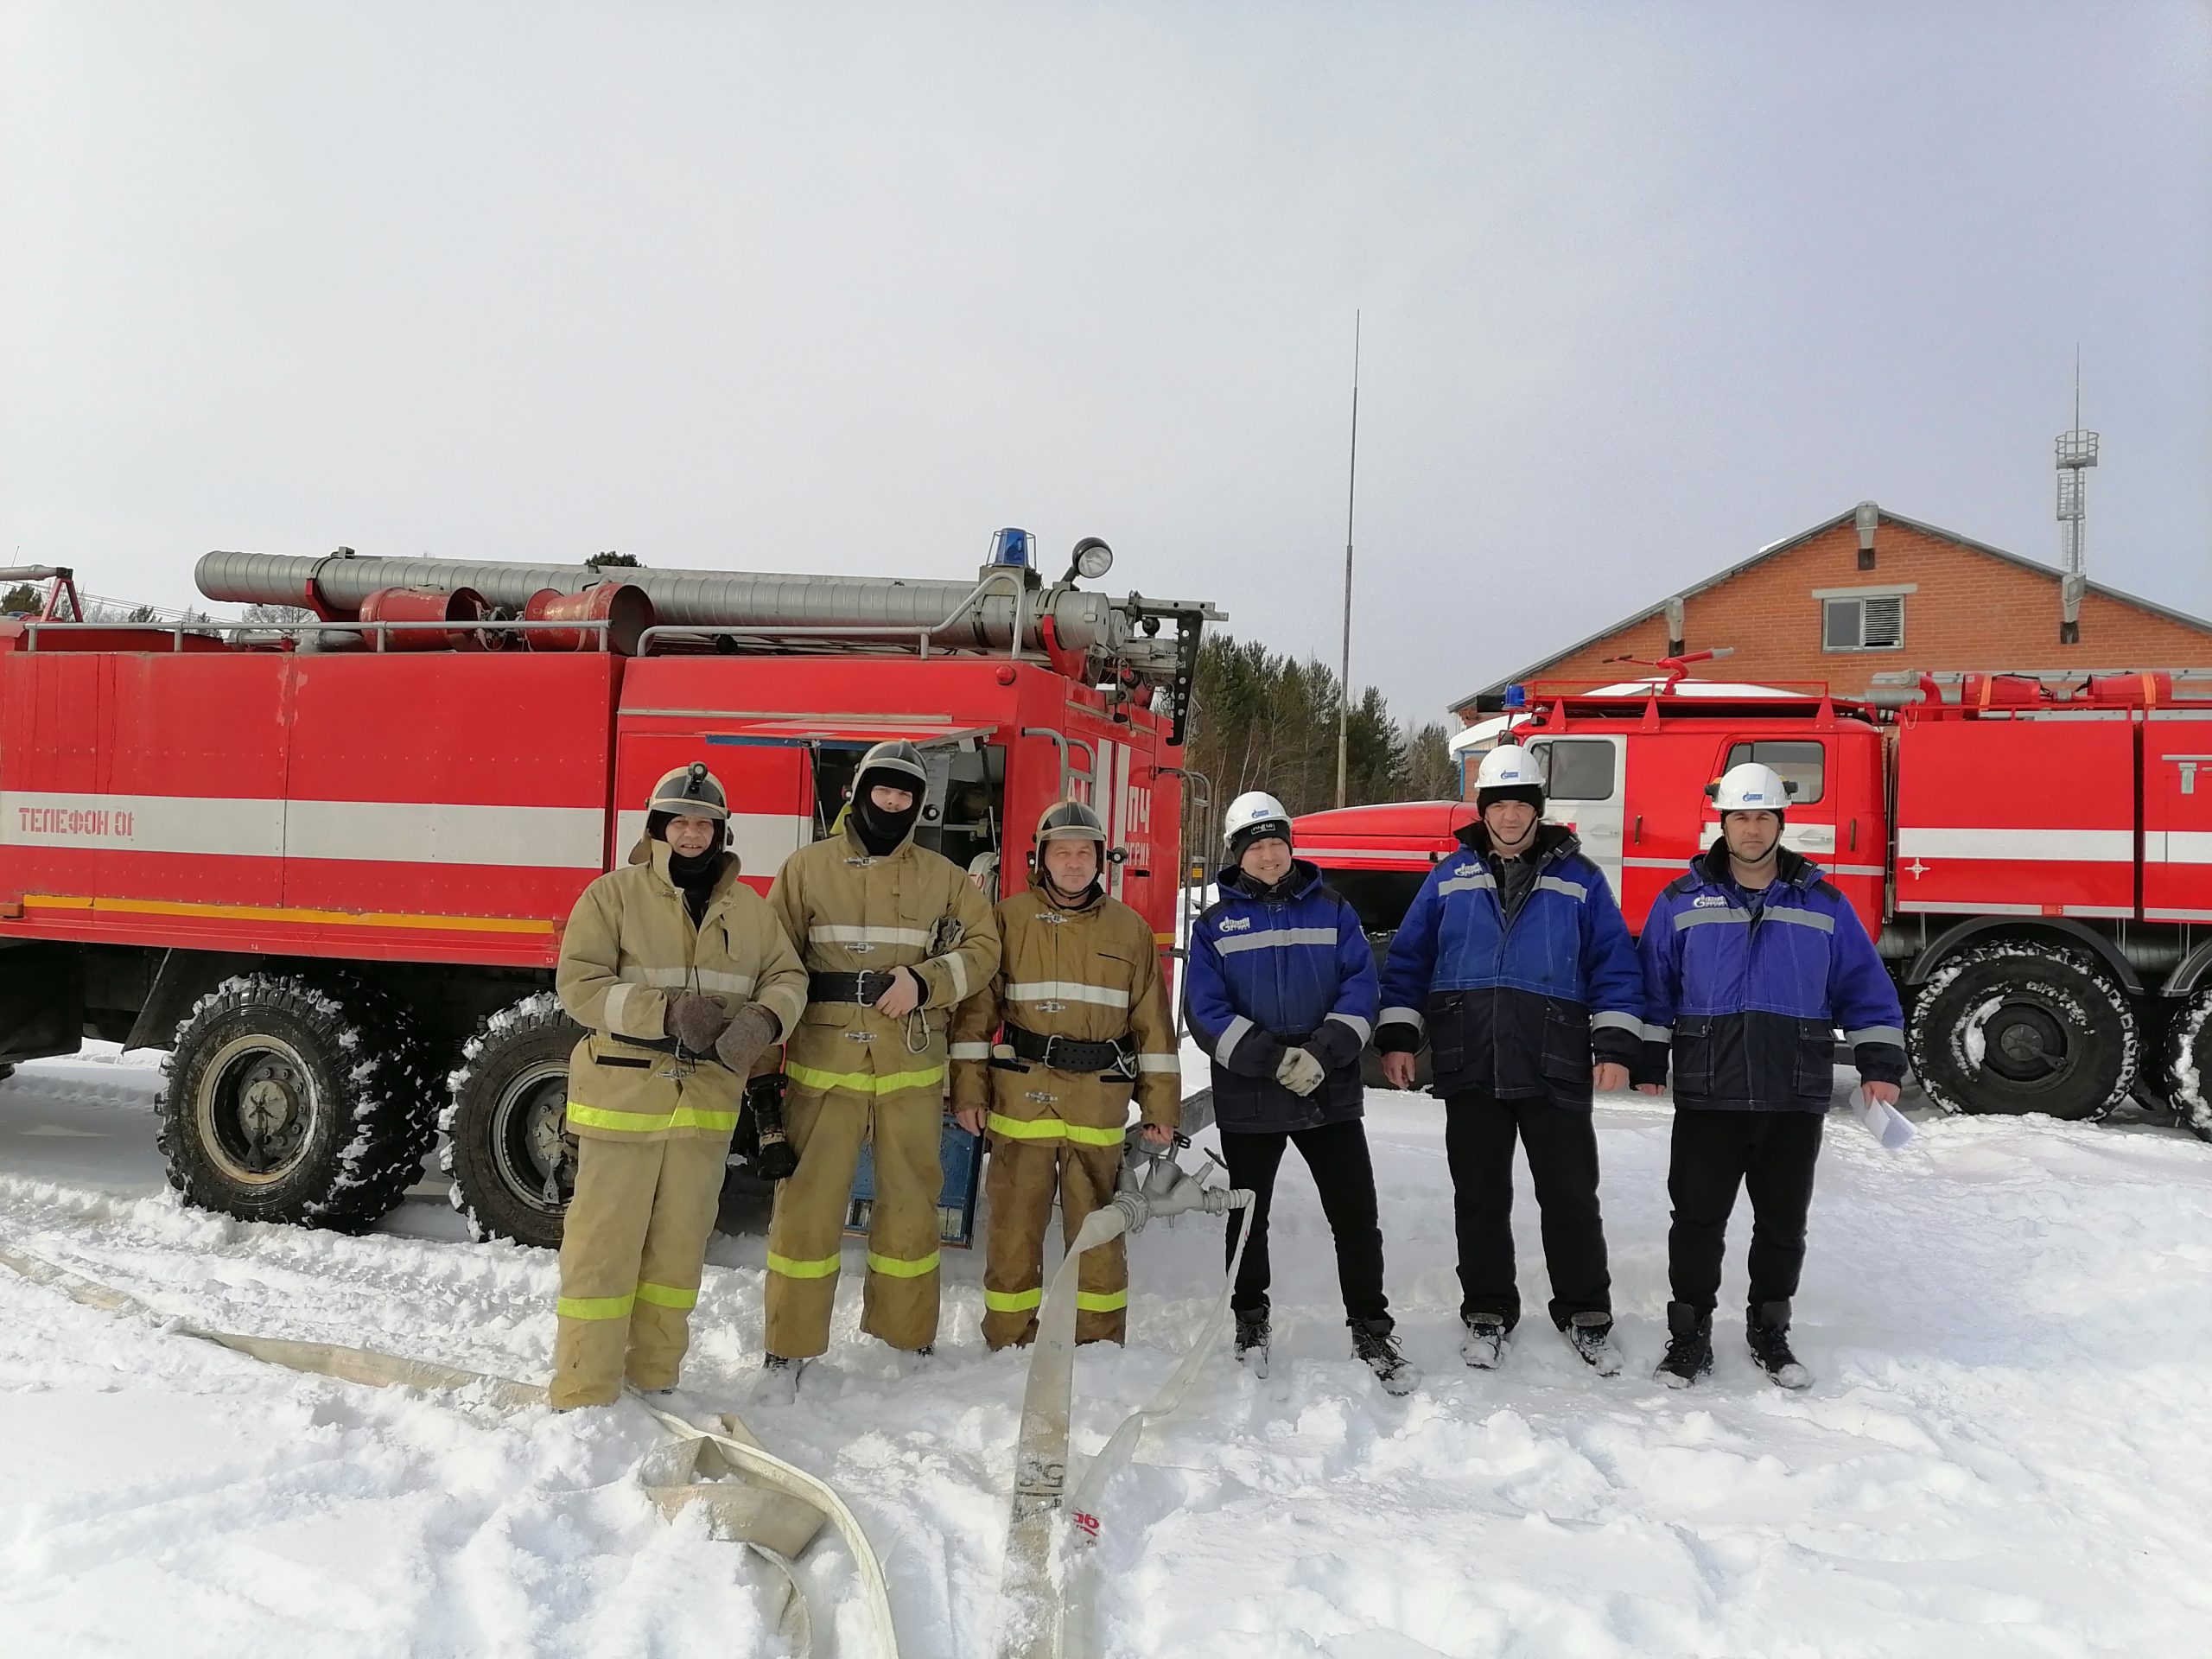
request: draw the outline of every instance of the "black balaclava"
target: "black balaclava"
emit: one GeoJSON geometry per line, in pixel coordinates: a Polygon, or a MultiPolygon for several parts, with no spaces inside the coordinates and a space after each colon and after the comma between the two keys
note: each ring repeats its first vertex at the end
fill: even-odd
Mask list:
{"type": "Polygon", "coordinates": [[[922,806],[922,783],[907,770],[879,766],[861,771],[855,783],[849,820],[865,850],[873,856],[886,856],[895,850],[911,834],[922,806]],[[908,791],[913,798],[906,811],[895,815],[885,813],[874,804],[871,791],[880,784],[908,791]]]}
{"type": "MultiPolygon", "coordinates": [[[[715,845],[696,856],[686,856],[670,848],[669,870],[671,881],[683,896],[686,908],[696,927],[703,918],[707,905],[728,855],[725,850],[728,832],[725,823],[715,845]]],[[[674,815],[665,811],[649,812],[646,825],[649,838],[666,843],[666,830],[674,815]]]]}

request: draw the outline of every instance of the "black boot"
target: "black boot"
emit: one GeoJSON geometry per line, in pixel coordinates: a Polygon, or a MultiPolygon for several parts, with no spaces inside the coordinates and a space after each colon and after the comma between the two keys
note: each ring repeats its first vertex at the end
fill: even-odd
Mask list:
{"type": "Polygon", "coordinates": [[[1668,1305],[1669,1346],[1654,1375],[1672,1389],[1688,1388],[1710,1374],[1714,1362],[1711,1335],[1712,1313],[1676,1301],[1668,1305]]]}
{"type": "Polygon", "coordinates": [[[1794,1390],[1809,1387],[1814,1380],[1812,1374],[1796,1357],[1787,1339],[1792,1305],[1784,1300],[1753,1305],[1747,1312],[1746,1339],[1752,1357],[1777,1386],[1794,1390]]]}
{"type": "Polygon", "coordinates": [[[1459,1351],[1465,1363],[1478,1369],[1497,1369],[1501,1363],[1510,1326],[1501,1316],[1488,1312],[1462,1313],[1465,1332],[1459,1351]]]}
{"type": "Polygon", "coordinates": [[[1405,1357],[1387,1321],[1353,1320],[1347,1321],[1354,1338],[1354,1355],[1372,1370],[1387,1393],[1398,1396],[1410,1393],[1421,1382],[1420,1373],[1405,1357]]]}
{"type": "Polygon", "coordinates": [[[1268,1373],[1270,1324],[1268,1312],[1263,1309],[1255,1312],[1236,1312],[1236,1357],[1239,1363],[1249,1366],[1255,1376],[1264,1378],[1268,1373]]]}
{"type": "Polygon", "coordinates": [[[1609,1314],[1589,1313],[1574,1313],[1560,1331],[1576,1353],[1600,1376],[1612,1376],[1619,1373],[1623,1363],[1621,1353],[1611,1341],[1612,1321],[1609,1314]]]}

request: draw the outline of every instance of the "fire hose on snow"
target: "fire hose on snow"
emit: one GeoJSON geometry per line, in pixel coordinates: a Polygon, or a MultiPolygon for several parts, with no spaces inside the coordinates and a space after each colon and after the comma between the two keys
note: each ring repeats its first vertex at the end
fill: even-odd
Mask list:
{"type": "MultiPolygon", "coordinates": [[[[1116,1200],[1088,1218],[1060,1263],[1044,1300],[1025,1395],[1001,1594],[998,1659],[1090,1659],[1096,1650],[1095,1615],[1101,1497],[1113,1477],[1129,1463],[1147,1426],[1179,1409],[1229,1325],[1230,1297],[1249,1228],[1241,1230],[1224,1285],[1190,1349],[1154,1396],[1120,1424],[1069,1494],[1066,1486],[1079,1261],[1086,1252],[1158,1219],[1195,1211],[1218,1215],[1250,1207],[1250,1192],[1207,1186],[1167,1154],[1151,1159],[1141,1179],[1125,1167],[1116,1200]]],[[[700,1507],[715,1537],[745,1546],[775,1572],[782,1590],[777,1629],[800,1659],[811,1653],[811,1620],[792,1565],[827,1524],[836,1529],[854,1558],[882,1656],[899,1659],[883,1569],[857,1517],[824,1482],[766,1451],[735,1414],[722,1414],[708,1427],[640,1402],[672,1438],[640,1467],[646,1495],[667,1517],[700,1507]]],[[[165,1331],[296,1371],[369,1387],[404,1386],[428,1392],[473,1392],[506,1409],[543,1406],[542,1387],[376,1350],[219,1332],[166,1315],[136,1297],[38,1257],[0,1246],[0,1267],[92,1307],[153,1321],[165,1331]]]]}
{"type": "Polygon", "coordinates": [[[1125,1169],[1114,1203],[1092,1212],[1068,1248],[1044,1300],[1026,1389],[1002,1580],[997,1659],[1089,1659],[1096,1651],[1095,1608],[1100,1498],[1109,1480],[1131,1459],[1147,1427],[1178,1409],[1228,1327],[1235,1280],[1249,1230],[1250,1191],[1208,1186],[1166,1154],[1153,1159],[1141,1180],[1125,1169]],[[1074,1359],[1078,1264],[1084,1253],[1159,1218],[1194,1211],[1224,1215],[1235,1209],[1247,1213],[1222,1291],[1188,1351],[1160,1390],[1116,1428],[1065,1500],[1074,1359]]]}
{"type": "MultiPolygon", "coordinates": [[[[696,1505],[703,1511],[713,1536],[748,1548],[778,1574],[783,1592],[777,1628],[800,1659],[811,1653],[811,1621],[793,1568],[793,1559],[809,1547],[826,1522],[836,1530],[855,1559],[882,1656],[899,1659],[885,1575],[858,1520],[826,1483],[766,1451],[735,1414],[722,1414],[707,1428],[644,1402],[649,1414],[676,1438],[647,1460],[645,1493],[668,1518],[696,1505]]],[[[537,1386],[370,1349],[220,1332],[165,1316],[137,1299],[37,1257],[0,1247],[0,1267],[92,1307],[152,1320],[171,1333],[205,1342],[293,1370],[371,1387],[401,1386],[436,1392],[476,1390],[488,1402],[512,1408],[544,1406],[544,1389],[537,1386]]]]}

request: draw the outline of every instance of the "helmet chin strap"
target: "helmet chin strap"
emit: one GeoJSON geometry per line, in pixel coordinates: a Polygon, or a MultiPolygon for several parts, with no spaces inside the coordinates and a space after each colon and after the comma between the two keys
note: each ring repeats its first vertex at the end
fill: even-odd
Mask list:
{"type": "Polygon", "coordinates": [[[1061,908],[1082,907],[1103,892],[1101,872],[1095,868],[1084,885],[1072,893],[1063,888],[1047,863],[1043,869],[1043,885],[1048,897],[1061,908]]]}
{"type": "Polygon", "coordinates": [[[1525,832],[1516,840],[1508,845],[1485,817],[1483,820],[1484,827],[1490,838],[1492,851],[1502,856],[1516,856],[1533,844],[1540,821],[1539,817],[1532,817],[1525,832]]]}
{"type": "Polygon", "coordinates": [[[1733,844],[1723,837],[1732,864],[1745,871],[1755,872],[1778,868],[1778,855],[1781,844],[1779,832],[1762,855],[1753,858],[1739,854],[1733,844]]]}

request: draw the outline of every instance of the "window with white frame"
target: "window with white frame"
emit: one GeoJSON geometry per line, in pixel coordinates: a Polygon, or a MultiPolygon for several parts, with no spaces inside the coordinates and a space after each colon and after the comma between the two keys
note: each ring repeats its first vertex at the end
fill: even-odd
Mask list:
{"type": "Polygon", "coordinates": [[[1895,593],[1822,597],[1822,649],[1828,652],[1887,651],[1903,649],[1904,594],[1895,593]]]}

